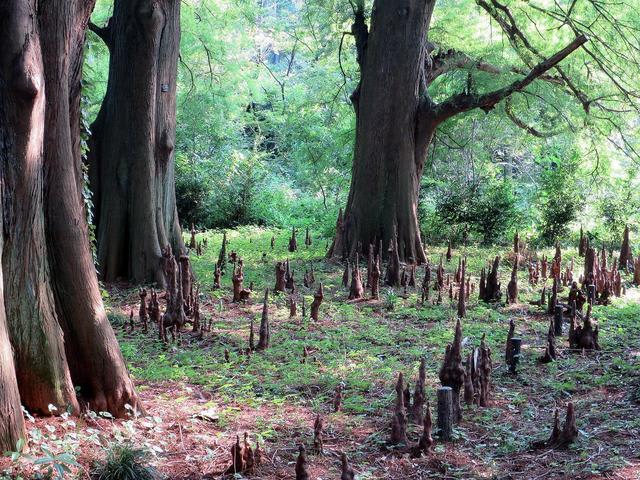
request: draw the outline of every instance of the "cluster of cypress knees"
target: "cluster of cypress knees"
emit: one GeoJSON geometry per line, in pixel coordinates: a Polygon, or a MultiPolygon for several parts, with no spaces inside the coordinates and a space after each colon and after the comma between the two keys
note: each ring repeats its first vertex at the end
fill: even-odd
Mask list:
{"type": "MultiPolygon", "coordinates": [[[[507,257],[512,265],[511,277],[506,289],[507,303],[518,303],[518,267],[526,264],[530,285],[551,279],[553,283],[549,293],[544,285],[540,300],[531,303],[545,308],[553,316],[550,322],[544,354],[537,360],[542,364],[558,359],[555,338],[563,332],[563,318],[569,321],[568,343],[571,350],[599,350],[597,325],[591,317],[593,304],[609,304],[611,296],[621,296],[625,291],[620,274],[621,268],[633,273],[633,282],[640,286],[640,258],[633,260],[629,238],[629,229],[625,228],[618,260],[603,246],[599,253],[589,244],[589,238],[580,230],[579,255],[585,257],[584,272],[575,280],[573,259],[563,270],[561,249],[558,244],[553,259],[530,252],[516,233],[512,253],[507,257]],[[566,301],[562,302],[560,295],[568,287],[566,301]]],[[[487,407],[490,401],[492,364],[491,351],[483,337],[479,346],[471,350],[463,363],[461,319],[466,316],[466,304],[475,287],[466,271],[466,258],[460,257],[455,275],[445,274],[444,259],[449,262],[453,255],[452,241],[448,243],[447,253],[439,259],[432,288],[432,264],[425,264],[420,303],[428,303],[431,289],[439,293],[433,304],[442,303],[442,292],[448,290],[449,300],[456,300],[458,317],[453,342],[447,346],[439,377],[444,389],[438,392],[438,433],[443,440],[449,440],[453,424],[462,420],[461,393],[466,404],[487,407]]],[[[210,329],[211,323],[200,321],[199,295],[187,253],[181,253],[177,261],[168,245],[163,251],[162,264],[167,284],[165,313],[161,316],[157,291],[140,289],[139,317],[143,330],[147,331],[149,320],[159,326],[160,340],[167,341],[167,331],[175,339],[183,325],[190,322],[194,331],[202,334],[210,329]]],[[[389,443],[417,457],[428,453],[433,445],[431,410],[425,394],[426,363],[422,359],[413,395],[401,372],[395,385],[396,398],[393,409],[389,443]],[[423,432],[412,447],[407,436],[407,422],[423,426],[423,432]]],[[[225,232],[214,274],[213,289],[218,288],[228,259],[232,266],[233,302],[247,302],[253,290],[253,282],[248,289],[244,288],[243,261],[234,250],[226,255],[227,238],[225,232]]],[[[416,288],[416,266],[402,266],[398,255],[397,238],[390,242],[384,282],[391,287],[416,288]]],[[[556,408],[553,428],[549,439],[533,443],[532,447],[565,448],[577,438],[574,404],[568,403],[564,426],[560,427],[559,413],[556,408]]],[[[238,436],[231,449],[232,463],[225,473],[253,473],[263,459],[259,445],[252,449],[245,432],[243,444],[238,436]]],[[[275,292],[287,293],[291,318],[297,315],[295,273],[288,260],[275,263],[275,292]]],[[[480,272],[478,298],[485,302],[500,302],[501,288],[499,277],[500,257],[496,256],[490,266],[480,272]]],[[[357,253],[354,262],[346,262],[341,284],[348,289],[348,300],[363,300],[365,290],[357,253]]],[[[382,268],[382,243],[376,247],[370,246],[367,265],[366,284],[373,300],[379,299],[379,287],[382,268]]],[[[270,340],[269,312],[268,307],[269,289],[265,289],[258,344],[254,340],[254,325],[251,319],[247,354],[268,348],[270,340]]],[[[515,323],[511,319],[505,349],[505,362],[514,374],[520,357],[520,340],[515,337],[515,323]]],[[[318,414],[314,423],[313,451],[318,454],[323,454],[324,420],[318,414]]],[[[295,470],[296,479],[308,479],[306,449],[300,444],[295,470]]],[[[310,317],[317,322],[324,295],[323,286],[320,282],[310,309],[310,317]]],[[[345,454],[341,453],[342,479],[354,479],[354,473],[345,454]]],[[[189,247],[200,256],[208,241],[197,242],[193,226],[189,247]]],[[[315,285],[315,273],[312,265],[304,272],[303,283],[308,289],[315,285]]],[[[339,384],[336,388],[333,405],[335,411],[340,411],[345,385],[339,384]]],[[[287,244],[290,252],[297,251],[296,229],[294,228],[287,244]]],[[[304,245],[310,246],[313,240],[307,228],[304,245]]],[[[301,362],[305,363],[309,352],[305,346],[301,362]]],[[[306,306],[302,295],[302,317],[306,316],[306,306]]],[[[271,237],[270,248],[275,248],[275,237],[271,237]]],[[[134,328],[132,310],[129,325],[134,328]]],[[[225,350],[225,359],[229,361],[229,352],[225,350]]]]}

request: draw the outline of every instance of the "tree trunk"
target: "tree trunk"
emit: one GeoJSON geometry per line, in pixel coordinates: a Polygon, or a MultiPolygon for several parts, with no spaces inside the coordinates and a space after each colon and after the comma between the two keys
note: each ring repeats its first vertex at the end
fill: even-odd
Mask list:
{"type": "Polygon", "coordinates": [[[361,71],[360,83],[352,97],[356,115],[356,136],[351,187],[345,212],[342,241],[334,241],[333,257],[353,256],[357,250],[365,253],[370,244],[377,245],[381,239],[384,245],[389,245],[394,231],[398,234],[398,253],[402,261],[426,262],[426,258],[420,237],[417,214],[417,202],[421,176],[428,145],[434,130],[417,132],[416,119],[424,85],[423,71],[426,49],[426,35],[434,2],[422,0],[413,2],[416,6],[399,7],[393,2],[375,2],[369,33],[364,22],[364,14],[357,15],[353,28],[358,48],[361,71]]]}
{"type": "Polygon", "coordinates": [[[2,239],[2,286],[7,295],[0,295],[0,407],[0,447],[15,447],[15,437],[22,434],[20,402],[31,411],[49,415],[49,404],[55,405],[60,413],[68,406],[77,411],[80,399],[94,409],[125,415],[125,402],[135,407],[137,400],[116,340],[103,307],[89,245],[86,212],[83,205],[80,145],[80,84],[84,31],[94,2],[45,2],[36,6],[35,0],[11,0],[0,5],[0,85],[0,162],[3,187],[2,204],[3,230],[2,239]],[[8,328],[11,346],[7,342],[5,323],[8,328]],[[16,383],[22,399],[16,400],[16,383]]]}
{"type": "Polygon", "coordinates": [[[351,257],[358,251],[366,255],[370,244],[377,244],[379,239],[388,246],[394,231],[398,234],[399,259],[409,263],[424,263],[426,259],[418,228],[417,205],[421,178],[428,148],[438,125],[456,115],[478,108],[487,112],[513,93],[522,90],[586,42],[588,37],[580,35],[563,49],[534,66],[529,73],[504,87],[481,94],[477,92],[470,72],[465,90],[439,103],[430,99],[427,88],[442,73],[468,65],[468,57],[463,53],[436,47],[427,41],[435,0],[374,0],[369,28],[365,21],[364,0],[357,0],[354,7],[355,17],[351,32],[355,38],[358,64],[360,68],[360,83],[351,96],[356,115],[356,134],[351,186],[342,223],[338,222],[336,236],[328,256],[340,258],[351,257]]]}
{"type": "Polygon", "coordinates": [[[31,19],[36,5],[32,2],[14,1],[6,4],[1,16],[3,25],[0,31],[5,32],[2,39],[2,84],[7,86],[2,95],[2,160],[4,245],[2,255],[3,284],[5,295],[3,314],[6,318],[14,353],[15,371],[23,404],[31,411],[47,414],[49,404],[61,407],[77,405],[64,350],[62,331],[57,321],[51,287],[46,281],[50,276],[46,254],[43,200],[43,145],[45,113],[45,95],[44,74],[38,27],[31,19]]]}
{"type": "Polygon", "coordinates": [[[115,0],[113,16],[105,28],[91,27],[106,43],[110,51],[109,77],[106,94],[99,113],[91,128],[90,177],[96,210],[97,244],[100,275],[106,282],[122,278],[138,282],[155,282],[161,285],[165,284],[160,262],[163,248],[169,244],[178,256],[184,246],[178,221],[175,196],[174,161],[177,62],[180,31],[179,20],[180,0],[137,0],[133,1],[115,0]]]}

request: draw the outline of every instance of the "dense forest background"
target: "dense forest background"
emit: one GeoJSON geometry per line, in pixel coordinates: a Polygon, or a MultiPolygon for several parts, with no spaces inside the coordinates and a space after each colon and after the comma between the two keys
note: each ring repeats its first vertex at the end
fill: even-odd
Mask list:
{"type": "MultiPolygon", "coordinates": [[[[238,0],[220,1],[204,0],[182,4],[176,151],[176,189],[179,217],[183,226],[214,228],[251,224],[284,227],[311,227],[331,237],[339,208],[344,206],[348,192],[353,152],[355,118],[349,97],[359,78],[353,37],[349,34],[353,14],[349,2],[334,0],[238,0]]],[[[538,82],[487,114],[479,110],[448,120],[438,131],[428,154],[419,202],[421,230],[426,244],[450,239],[485,242],[507,242],[516,229],[535,241],[548,244],[577,232],[582,224],[595,240],[607,242],[619,239],[625,224],[637,230],[640,205],[640,173],[634,144],[621,139],[620,124],[629,132],[637,130],[637,118],[615,123],[599,122],[586,115],[578,103],[556,93],[544,82],[538,82]]],[[[516,60],[497,24],[488,29],[486,14],[478,8],[465,9],[457,2],[440,2],[428,40],[462,50],[485,63],[505,64],[516,60]]],[[[108,51],[97,35],[88,32],[84,87],[87,121],[93,121],[106,89],[108,51]]],[[[461,89],[472,75],[464,69],[454,69],[431,86],[434,98],[461,89]]],[[[111,2],[100,0],[91,19],[98,26],[110,16],[111,2]]],[[[472,80],[484,90],[496,83],[495,75],[476,71],[472,80]]],[[[533,39],[545,23],[527,24],[533,39]]],[[[593,75],[589,91],[597,91],[598,75],[593,75]]],[[[620,119],[631,112],[619,112],[620,119]]]]}

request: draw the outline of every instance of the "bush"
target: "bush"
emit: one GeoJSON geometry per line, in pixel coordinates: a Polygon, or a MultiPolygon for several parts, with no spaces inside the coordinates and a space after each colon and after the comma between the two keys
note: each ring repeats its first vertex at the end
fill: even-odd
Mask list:
{"type": "Polygon", "coordinates": [[[519,212],[513,185],[510,181],[488,177],[473,185],[448,184],[436,186],[421,203],[422,228],[426,235],[426,240],[441,242],[450,238],[458,242],[470,239],[477,238],[485,244],[498,242],[504,239],[508,231],[519,223],[521,216],[519,212]]]}
{"type": "Polygon", "coordinates": [[[551,245],[568,235],[571,225],[577,218],[581,210],[584,196],[579,188],[577,180],[578,164],[575,156],[567,160],[563,160],[553,155],[542,159],[543,167],[541,174],[541,181],[538,196],[539,209],[541,213],[539,231],[539,240],[546,245],[551,245]]]}
{"type": "Polygon", "coordinates": [[[111,447],[104,462],[97,463],[92,470],[91,474],[91,478],[95,480],[157,480],[162,478],[162,475],[153,467],[147,464],[147,454],[144,450],[135,448],[127,444],[118,444],[111,447]]]}

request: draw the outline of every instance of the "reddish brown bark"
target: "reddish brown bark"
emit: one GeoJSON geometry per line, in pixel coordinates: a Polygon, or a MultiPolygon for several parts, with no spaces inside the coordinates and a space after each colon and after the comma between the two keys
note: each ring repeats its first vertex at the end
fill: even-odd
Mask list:
{"type": "Polygon", "coordinates": [[[517,303],[518,299],[518,294],[517,271],[518,265],[517,260],[514,262],[511,274],[511,278],[508,284],[507,289],[507,301],[509,304],[513,304],[517,303]]]}
{"type": "Polygon", "coordinates": [[[275,275],[276,279],[275,283],[274,292],[285,292],[286,284],[286,264],[283,262],[277,262],[275,266],[275,275]]]}
{"type": "Polygon", "coordinates": [[[452,343],[447,345],[443,362],[441,369],[439,373],[439,378],[443,386],[451,387],[453,391],[453,416],[455,421],[460,421],[462,418],[462,411],[460,405],[460,391],[464,383],[465,370],[462,364],[462,331],[460,319],[459,317],[456,324],[454,339],[452,343]]]}
{"type": "Polygon", "coordinates": [[[461,261],[459,279],[460,277],[459,283],[458,302],[457,311],[458,317],[462,318],[466,316],[466,299],[467,297],[465,281],[466,271],[466,259],[461,261]]]}
{"type": "Polygon", "coordinates": [[[630,242],[629,227],[626,225],[623,234],[623,238],[620,250],[619,260],[618,264],[618,268],[627,271],[629,270],[629,266],[633,263],[632,252],[630,242]]]}
{"type": "Polygon", "coordinates": [[[323,441],[322,437],[324,425],[323,420],[318,413],[314,422],[313,429],[314,433],[313,442],[314,451],[318,454],[324,454],[323,447],[323,441]]]}
{"type": "Polygon", "coordinates": [[[177,254],[184,247],[176,209],[174,171],[177,66],[180,31],[180,0],[115,0],[112,17],[104,28],[91,27],[108,45],[110,54],[107,90],[99,113],[91,128],[90,173],[91,187],[94,194],[98,263],[102,278],[109,282],[118,278],[131,279],[138,283],[153,282],[164,285],[160,260],[163,248],[169,244],[177,254]]]}
{"type": "MultiPolygon", "coordinates": [[[[3,48],[0,52],[0,82],[5,86],[0,93],[0,135],[3,191],[2,214],[6,232],[2,242],[2,263],[5,297],[1,307],[9,322],[8,327],[16,358],[15,373],[23,403],[29,410],[49,414],[48,404],[54,404],[61,413],[68,405],[76,411],[80,402],[95,410],[121,415],[126,414],[125,403],[135,407],[138,403],[116,340],[103,307],[90,250],[81,181],[80,120],[80,80],[85,27],[94,2],[47,2],[36,6],[36,2],[12,0],[0,5],[0,32],[3,48]]],[[[1,370],[8,400],[0,408],[0,416],[11,419],[21,408],[13,403],[14,384],[8,370],[13,364],[3,362],[1,370]]],[[[5,432],[16,432],[15,425],[7,425],[5,432]]]]}
{"type": "Polygon", "coordinates": [[[320,306],[322,303],[324,297],[323,290],[323,286],[321,282],[317,291],[314,295],[314,299],[311,305],[311,310],[310,315],[313,320],[318,321],[319,311],[320,306]]]}
{"type": "Polygon", "coordinates": [[[268,348],[270,343],[270,330],[269,319],[268,302],[268,298],[269,290],[266,288],[264,297],[261,321],[259,332],[259,339],[258,343],[256,347],[257,350],[264,350],[268,348]]]}
{"type": "Polygon", "coordinates": [[[391,445],[408,444],[407,433],[407,419],[404,398],[404,382],[402,373],[399,373],[395,389],[396,393],[396,398],[392,415],[391,430],[391,434],[389,442],[391,445]]]}
{"type": "Polygon", "coordinates": [[[359,267],[359,254],[356,254],[355,261],[352,267],[352,277],[349,295],[349,300],[353,300],[362,298],[364,291],[363,285],[362,284],[361,275],[359,267]]]}
{"type": "Polygon", "coordinates": [[[355,472],[351,467],[348,460],[347,456],[343,451],[341,454],[341,475],[340,480],[355,480],[355,472]]]}

